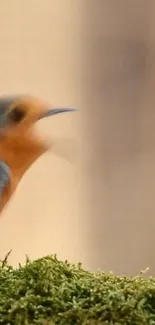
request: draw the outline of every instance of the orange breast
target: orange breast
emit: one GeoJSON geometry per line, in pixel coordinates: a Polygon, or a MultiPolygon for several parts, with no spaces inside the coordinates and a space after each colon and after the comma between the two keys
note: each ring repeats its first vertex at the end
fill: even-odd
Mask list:
{"type": "Polygon", "coordinates": [[[10,182],[5,189],[3,194],[0,198],[0,213],[8,202],[15,190],[24,174],[29,168],[47,149],[46,145],[36,138],[33,134],[29,132],[23,135],[15,134],[15,133],[11,136],[10,134],[1,138],[0,139],[0,159],[7,163],[11,170],[11,178],[10,182]]]}

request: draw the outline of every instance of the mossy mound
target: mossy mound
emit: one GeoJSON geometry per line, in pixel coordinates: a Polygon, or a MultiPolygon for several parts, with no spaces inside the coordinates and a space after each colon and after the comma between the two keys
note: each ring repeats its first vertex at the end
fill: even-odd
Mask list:
{"type": "Polygon", "coordinates": [[[80,324],[104,324],[151,325],[155,324],[155,278],[144,279],[142,275],[133,278],[116,276],[102,272],[91,273],[82,269],[81,265],[72,265],[67,262],[60,261],[54,256],[48,256],[32,262],[27,260],[25,265],[15,269],[7,265],[6,260],[1,263],[0,268],[0,324],[14,325],[55,324],[67,325],[80,324]]]}

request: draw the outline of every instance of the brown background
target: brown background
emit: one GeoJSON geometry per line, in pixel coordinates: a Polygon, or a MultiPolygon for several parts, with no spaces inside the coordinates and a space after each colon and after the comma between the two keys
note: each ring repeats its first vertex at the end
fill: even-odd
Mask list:
{"type": "Polygon", "coordinates": [[[49,101],[54,105],[75,106],[80,108],[80,114],[64,115],[38,123],[38,131],[60,145],[59,150],[68,158],[69,162],[50,152],[37,161],[23,179],[14,197],[1,217],[0,224],[0,254],[2,258],[10,248],[14,249],[9,261],[15,265],[18,261],[24,261],[24,254],[28,253],[32,259],[51,253],[57,253],[60,258],[67,258],[71,261],[81,261],[90,269],[102,268],[120,273],[133,274],[148,266],[151,268],[151,274],[155,273],[154,251],[155,239],[155,100],[155,42],[154,23],[155,7],[154,0],[45,0],[2,0],[0,4],[0,73],[0,93],[29,93],[49,101]]]}

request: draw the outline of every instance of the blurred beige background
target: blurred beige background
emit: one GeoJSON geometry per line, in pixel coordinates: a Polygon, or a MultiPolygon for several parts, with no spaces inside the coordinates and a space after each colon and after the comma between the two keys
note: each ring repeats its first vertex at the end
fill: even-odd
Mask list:
{"type": "MultiPolygon", "coordinates": [[[[52,119],[47,119],[38,123],[37,132],[42,132],[44,137],[49,141],[58,142],[58,151],[55,144],[54,153],[50,152],[46,154],[37,161],[23,179],[15,195],[0,219],[0,254],[1,258],[11,247],[13,251],[9,261],[16,264],[19,260],[24,261],[26,252],[32,258],[36,258],[46,254],[57,253],[60,258],[68,258],[72,260],[80,259],[82,249],[79,245],[79,236],[78,189],[77,147],[78,129],[78,113],[76,114],[63,114],[52,119]],[[61,152],[65,159],[55,154],[61,152]]],[[[0,41],[1,45],[0,66],[1,74],[0,93],[28,93],[43,99],[56,106],[81,107],[80,80],[77,76],[80,62],[80,42],[79,38],[80,6],[72,1],[30,1],[26,3],[16,0],[12,1],[2,1],[0,5],[0,41]]]]}
{"type": "Polygon", "coordinates": [[[14,197],[0,219],[0,254],[2,258],[9,249],[14,249],[9,261],[15,264],[19,261],[24,261],[25,252],[33,259],[49,253],[57,253],[60,258],[83,262],[85,266],[91,269],[102,268],[119,273],[133,274],[149,266],[153,275],[155,271],[154,253],[155,239],[155,94],[155,42],[154,25],[155,5],[154,0],[43,0],[36,0],[24,2],[17,0],[2,0],[0,6],[0,40],[1,44],[0,67],[1,74],[0,93],[29,93],[49,101],[54,105],[75,106],[81,109],[79,114],[63,115],[39,123],[37,131],[52,139],[57,139],[71,163],[49,152],[36,162],[23,179],[14,197]]]}

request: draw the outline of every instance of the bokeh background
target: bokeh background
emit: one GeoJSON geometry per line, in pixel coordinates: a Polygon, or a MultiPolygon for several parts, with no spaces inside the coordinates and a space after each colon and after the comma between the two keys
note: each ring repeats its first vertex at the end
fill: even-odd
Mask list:
{"type": "Polygon", "coordinates": [[[3,213],[0,220],[0,255],[2,259],[9,249],[13,249],[9,262],[15,264],[23,262],[27,253],[32,259],[56,252],[58,257],[73,262],[82,261],[87,268],[92,269],[102,268],[107,271],[112,270],[118,274],[135,274],[149,266],[151,274],[155,274],[154,248],[155,244],[155,31],[155,0],[29,0],[25,1],[15,0],[0,0],[0,94],[28,93],[48,101],[53,105],[74,106],[80,109],[77,114],[66,114],[41,121],[37,127],[37,132],[57,143],[59,155],[49,152],[39,159],[26,174],[7,208],[3,213]]]}

